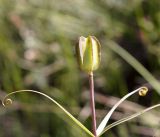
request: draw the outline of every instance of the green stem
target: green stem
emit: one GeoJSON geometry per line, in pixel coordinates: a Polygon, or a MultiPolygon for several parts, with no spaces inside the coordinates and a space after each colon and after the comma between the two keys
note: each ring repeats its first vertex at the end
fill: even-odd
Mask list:
{"type": "Polygon", "coordinates": [[[92,123],[93,133],[95,137],[97,137],[96,130],[96,117],[95,108],[94,93],[94,84],[93,73],[92,71],[89,75],[89,79],[90,89],[90,103],[91,111],[92,119],[92,123]]]}

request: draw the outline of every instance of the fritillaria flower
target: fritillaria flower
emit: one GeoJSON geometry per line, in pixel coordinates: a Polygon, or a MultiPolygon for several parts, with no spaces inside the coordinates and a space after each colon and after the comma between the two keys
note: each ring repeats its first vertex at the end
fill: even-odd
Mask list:
{"type": "Polygon", "coordinates": [[[100,61],[100,53],[101,55],[100,50],[101,46],[99,42],[96,37],[92,36],[89,36],[86,38],[82,36],[79,39],[79,45],[76,46],[76,52],[79,66],[81,70],[86,72],[89,73],[93,72],[95,70],[99,67],[100,61]]]}

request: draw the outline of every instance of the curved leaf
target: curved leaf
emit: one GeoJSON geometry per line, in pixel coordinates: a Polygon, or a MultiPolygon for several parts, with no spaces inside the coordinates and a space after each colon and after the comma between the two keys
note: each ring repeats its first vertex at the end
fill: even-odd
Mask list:
{"type": "Polygon", "coordinates": [[[140,95],[143,95],[147,93],[148,89],[145,87],[141,87],[131,92],[126,95],[116,103],[104,118],[97,129],[96,133],[97,131],[97,135],[100,135],[103,130],[107,124],[111,116],[117,107],[125,100],[132,95],[138,92],[139,92],[140,95]],[[142,94],[143,91],[144,94],[142,94]]]}
{"type": "Polygon", "coordinates": [[[155,105],[143,110],[132,115],[119,120],[107,126],[102,132],[99,136],[100,136],[110,129],[118,125],[130,120],[141,115],[146,112],[151,111],[149,110],[153,109],[157,107],[160,107],[160,104],[156,104],[158,105],[155,105]]]}
{"type": "Polygon", "coordinates": [[[93,137],[95,136],[78,120],[70,113],[62,106],[56,101],[52,98],[44,93],[38,91],[32,90],[18,90],[20,91],[15,91],[10,93],[6,95],[2,101],[3,106],[9,105],[12,104],[12,100],[9,98],[7,98],[13,94],[25,92],[30,92],[39,94],[47,98],[53,102],[55,104],[65,113],[66,113],[67,117],[68,116],[81,128],[89,135],[93,137]]]}

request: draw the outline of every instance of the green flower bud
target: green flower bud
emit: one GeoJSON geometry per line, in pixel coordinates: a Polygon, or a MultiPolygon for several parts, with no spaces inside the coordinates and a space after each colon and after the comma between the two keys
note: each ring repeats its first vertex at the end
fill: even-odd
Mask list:
{"type": "Polygon", "coordinates": [[[89,36],[86,38],[82,36],[79,39],[79,45],[76,46],[76,51],[78,63],[80,67],[80,69],[88,73],[90,73],[97,69],[99,67],[100,61],[100,53],[101,55],[100,50],[101,46],[99,42],[96,37],[92,36],[89,36]]]}

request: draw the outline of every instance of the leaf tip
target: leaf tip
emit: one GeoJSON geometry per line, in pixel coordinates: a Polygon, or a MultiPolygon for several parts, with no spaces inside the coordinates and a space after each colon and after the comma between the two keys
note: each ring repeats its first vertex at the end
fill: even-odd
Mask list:
{"type": "Polygon", "coordinates": [[[139,95],[141,96],[145,96],[148,92],[148,88],[146,87],[141,87],[141,89],[139,91],[139,95]]]}

